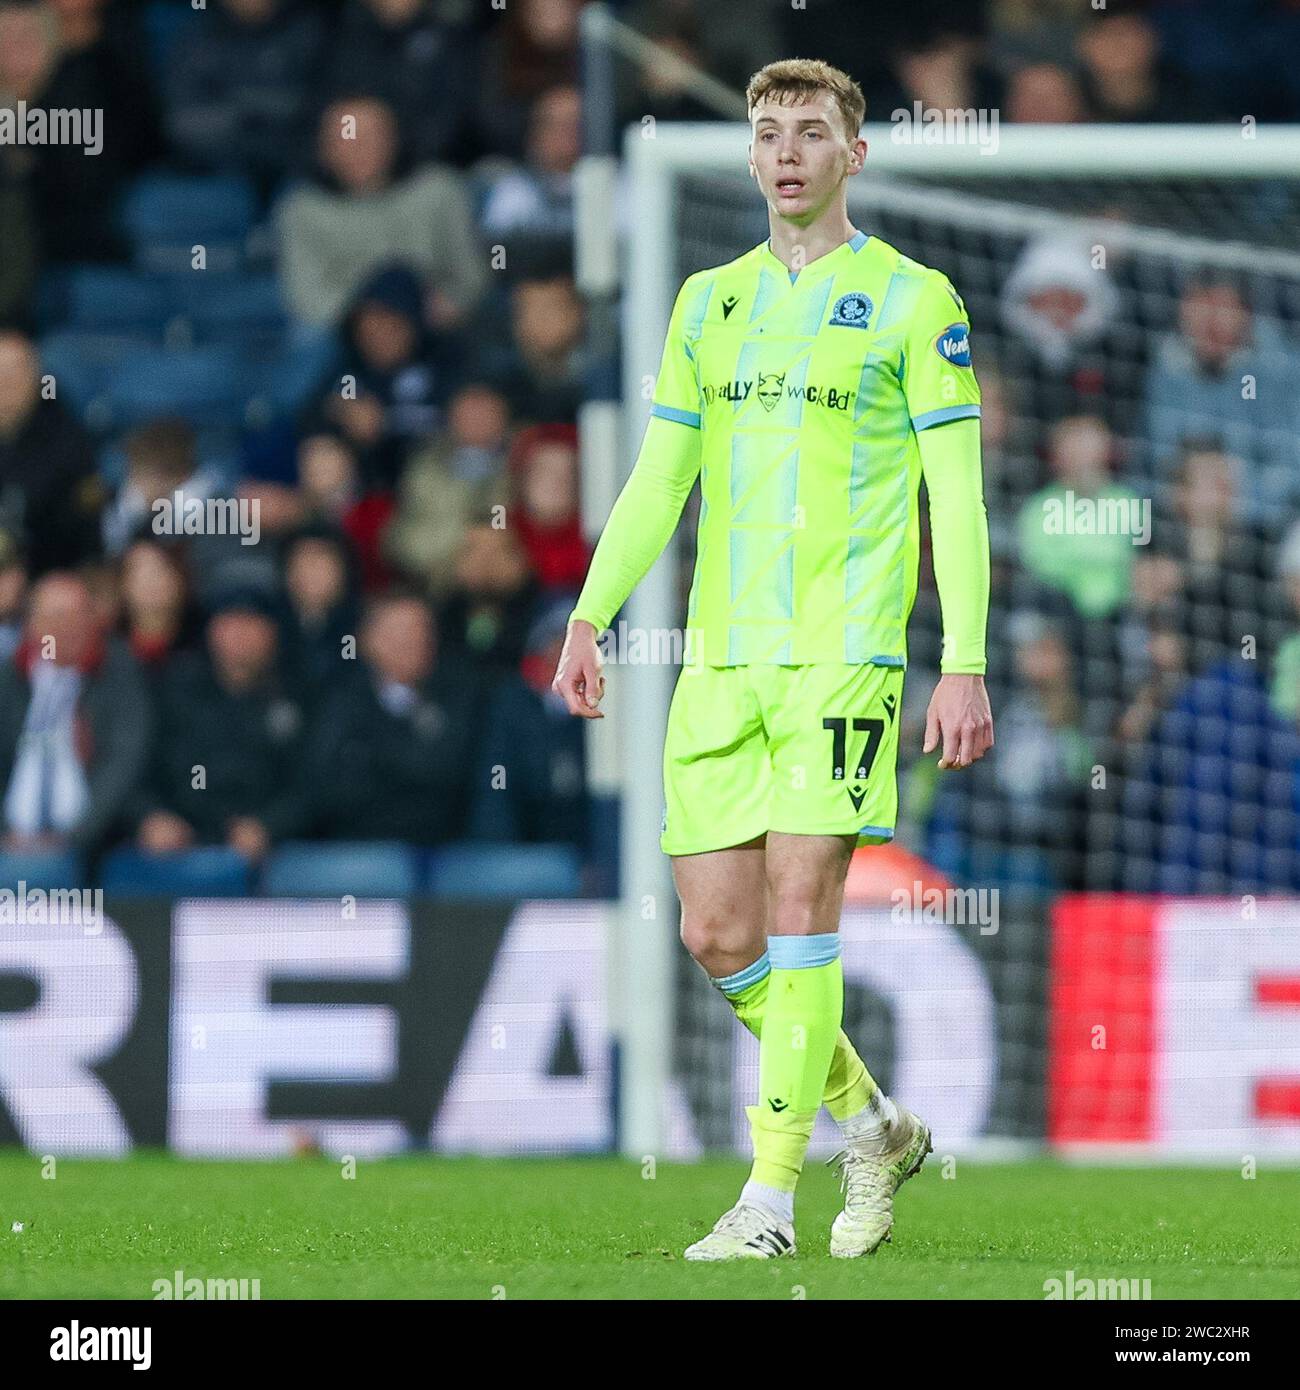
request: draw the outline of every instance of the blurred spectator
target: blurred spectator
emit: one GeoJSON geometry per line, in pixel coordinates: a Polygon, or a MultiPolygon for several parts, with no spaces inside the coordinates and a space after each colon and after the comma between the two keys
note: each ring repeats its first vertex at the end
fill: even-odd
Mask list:
{"type": "Polygon", "coordinates": [[[1210,273],[1190,280],[1179,299],[1177,330],[1161,338],[1146,378],[1143,433],[1151,449],[1150,464],[1158,481],[1167,483],[1184,437],[1213,434],[1248,465],[1239,499],[1250,519],[1265,524],[1287,514],[1300,500],[1300,399],[1290,382],[1291,352],[1278,322],[1253,314],[1240,282],[1210,273]]]}
{"type": "Polygon", "coordinates": [[[1022,124],[1072,124],[1088,120],[1088,115],[1078,80],[1069,69],[1050,63],[1034,63],[1014,71],[1008,79],[1004,104],[1004,118],[1022,124]]]}
{"type": "Polygon", "coordinates": [[[390,108],[367,96],[338,100],[325,110],[319,126],[318,147],[321,181],[297,187],[282,200],[278,213],[281,270],[287,301],[298,318],[311,324],[338,323],[363,284],[378,268],[395,261],[404,262],[437,287],[430,319],[434,327],[454,327],[474,306],[487,283],[483,256],[475,236],[469,204],[458,175],[452,169],[429,165],[404,178],[398,177],[400,132],[390,108]]]}
{"type": "Polygon", "coordinates": [[[1161,550],[1176,559],[1181,569],[1181,595],[1186,604],[1186,620],[1195,669],[1226,655],[1264,661],[1272,656],[1283,622],[1281,602],[1275,582],[1274,549],[1266,529],[1243,517],[1239,496],[1243,468],[1241,462],[1227,455],[1214,439],[1189,441],[1181,453],[1173,493],[1173,515],[1157,523],[1161,550]]]}
{"type": "Polygon", "coordinates": [[[1095,755],[1093,742],[1085,728],[1085,711],[1073,674],[1073,662],[1064,630],[1036,614],[1024,613],[1012,621],[1011,632],[1019,688],[1002,709],[997,733],[1002,752],[995,767],[1000,795],[996,815],[1009,854],[1025,858],[1014,877],[1039,885],[1062,885],[1076,881],[1078,865],[1066,865],[1066,855],[1080,853],[1077,817],[1078,797],[1087,785],[1095,755]]]}
{"type": "Polygon", "coordinates": [[[141,539],[130,544],[122,558],[120,590],[123,628],[127,643],[137,663],[146,674],[158,677],[177,651],[191,647],[196,639],[196,617],[191,602],[185,564],[179,552],[152,540],[141,539]]]}
{"type": "Polygon", "coordinates": [[[0,527],[18,539],[28,555],[33,576],[55,568],[71,568],[99,552],[99,519],[104,496],[88,437],[57,400],[44,394],[36,350],[27,337],[15,332],[0,332],[0,527]]]}
{"type": "Polygon", "coordinates": [[[1043,420],[1081,410],[1102,414],[1113,427],[1123,429],[1126,419],[1122,404],[1136,391],[1140,348],[1137,335],[1121,316],[1122,300],[1109,268],[1096,263],[1090,237],[1056,233],[1029,239],[1000,292],[1001,319],[1010,333],[1004,347],[1003,367],[1009,376],[1023,383],[1024,405],[1031,415],[1043,420]]]}
{"type": "Polygon", "coordinates": [[[1115,725],[1115,736],[1121,750],[1131,750],[1146,742],[1156,721],[1170,705],[1187,680],[1190,670],[1186,615],[1182,605],[1170,602],[1156,608],[1142,625],[1142,665],[1137,682],[1130,690],[1115,725]]]}
{"type": "Polygon", "coordinates": [[[1006,70],[1034,61],[1069,62],[1078,35],[1096,14],[1094,0],[990,0],[985,7],[988,17],[990,58],[999,69],[1006,70]]]}
{"type": "Polygon", "coordinates": [[[346,442],[326,433],[305,438],[298,451],[299,476],[304,520],[329,522],[347,536],[357,560],[363,589],[370,593],[388,583],[391,577],[383,549],[384,539],[394,513],[395,499],[386,489],[366,490],[354,451],[346,442]]]}
{"type": "Polygon", "coordinates": [[[479,60],[476,40],[470,31],[441,16],[452,7],[435,5],[431,0],[348,0],[333,47],[328,79],[332,93],[365,91],[384,101],[394,111],[414,164],[440,161],[465,166],[476,152],[473,118],[479,60]]]}
{"type": "Polygon", "coordinates": [[[462,388],[450,402],[446,430],[415,455],[403,474],[396,511],[383,539],[386,557],[408,580],[439,603],[454,585],[457,555],[469,520],[508,500],[504,476],[510,410],[504,396],[487,384],[473,383],[462,388]]]}
{"type": "Polygon", "coordinates": [[[532,426],[517,435],[510,456],[515,502],[510,514],[533,571],[544,589],[581,589],[592,553],[582,533],[579,503],[578,435],[575,426],[559,424],[532,426]]]}
{"type": "Polygon", "coordinates": [[[513,529],[482,521],[466,528],[457,553],[454,586],[438,617],[446,653],[485,675],[501,675],[516,668],[524,653],[524,645],[539,593],[538,583],[530,571],[524,548],[513,529]]]}
{"type": "Polygon", "coordinates": [[[1074,416],[1057,421],[1049,435],[1049,461],[1055,481],[1027,501],[1020,513],[1018,527],[1023,565],[1041,582],[1068,595],[1077,612],[1085,618],[1107,617],[1127,600],[1136,545],[1150,542],[1150,502],[1110,479],[1114,441],[1104,421],[1094,416],[1074,416]]]}
{"type": "Polygon", "coordinates": [[[179,654],[167,667],[159,691],[159,721],[153,764],[138,801],[138,841],[142,849],[158,853],[174,852],[199,844],[225,844],[254,860],[262,858],[273,841],[294,835],[304,826],[307,809],[302,776],[303,711],[289,695],[277,651],[278,635],[271,605],[262,593],[232,591],[223,597],[206,624],[206,652],[179,654]]]}
{"type": "Polygon", "coordinates": [[[302,528],[286,542],[284,556],[284,586],[289,610],[285,628],[286,663],[309,708],[314,708],[345,676],[345,661],[353,658],[346,644],[349,638],[356,644],[358,584],[352,551],[345,537],[328,525],[316,524],[302,528]]]}
{"type": "Polygon", "coordinates": [[[82,131],[83,143],[29,144],[8,161],[28,180],[40,235],[39,250],[44,262],[86,262],[124,259],[128,250],[115,222],[116,201],[127,179],[156,153],[158,142],[151,99],[129,57],[107,40],[105,6],[92,0],[62,0],[58,5],[6,4],[0,7],[0,106],[33,108],[99,113],[97,125],[82,131]]]}
{"type": "Polygon", "coordinates": [[[306,167],[309,157],[312,84],[322,57],[324,30],[317,6],[297,0],[216,0],[201,21],[182,31],[166,70],[167,129],[173,148],[195,169],[242,174],[252,179],[266,198],[286,175],[306,167]]]}
{"type": "Polygon", "coordinates": [[[1020,610],[1007,623],[1007,637],[1013,653],[1015,683],[1011,694],[998,703],[998,758],[973,765],[969,780],[941,782],[931,832],[931,852],[939,866],[965,880],[991,884],[1006,890],[1044,891],[1076,886],[1083,870],[1082,833],[1083,798],[1095,756],[1094,732],[1085,721],[1086,708],[1077,685],[1066,625],[1029,610],[1020,610]],[[986,822],[997,824],[997,835],[989,836],[986,822]]]}
{"type": "Polygon", "coordinates": [[[112,560],[102,557],[97,557],[78,566],[76,574],[86,586],[90,594],[93,619],[97,630],[106,634],[115,633],[119,630],[122,611],[119,566],[112,560]]]}
{"type": "Polygon", "coordinates": [[[895,111],[904,110],[911,116],[918,101],[924,108],[944,111],[977,110],[989,111],[1000,106],[1000,89],[993,75],[980,60],[979,46],[970,35],[954,29],[932,27],[923,23],[913,30],[905,30],[889,51],[889,72],[865,89],[870,120],[889,120],[895,111]]]}
{"type": "Polygon", "coordinates": [[[1077,52],[1084,65],[1083,85],[1091,120],[1102,122],[1185,122],[1205,118],[1203,101],[1189,102],[1184,95],[1187,80],[1160,62],[1158,35],[1150,20],[1138,11],[1117,8],[1097,10],[1082,27],[1077,38],[1077,52]]]}
{"type": "Polygon", "coordinates": [[[1296,788],[1300,770],[1300,733],[1274,714],[1253,663],[1227,657],[1189,680],[1153,728],[1149,742],[1142,747],[1125,782],[1123,802],[1124,888],[1140,892],[1237,894],[1300,889],[1296,788]]]}
{"type": "Polygon", "coordinates": [[[313,811],[317,833],[346,840],[401,840],[428,847],[462,836],[479,711],[477,690],[440,659],[432,616],[426,604],[418,598],[392,593],[370,600],[361,625],[361,669],[353,679],[343,681],[324,703],[315,726],[308,766],[314,783],[313,811]]]}
{"type": "Polygon", "coordinates": [[[982,353],[979,365],[981,458],[992,546],[1008,553],[1015,553],[1014,522],[1022,506],[1034,490],[1038,479],[1039,466],[1034,454],[1034,424],[1019,405],[1019,395],[1014,385],[986,353],[982,353]]]}
{"type": "Polygon", "coordinates": [[[559,422],[574,423],[585,393],[585,315],[570,274],[544,271],[520,279],[511,290],[511,342],[507,343],[485,332],[480,351],[480,373],[498,383],[513,405],[517,418],[528,423],[559,422]]]}
{"type": "Polygon", "coordinates": [[[454,368],[449,342],[426,331],[423,321],[421,285],[415,274],[400,266],[380,270],[359,293],[343,327],[347,349],[341,376],[334,374],[316,412],[312,429],[329,429],[341,434],[355,452],[366,487],[390,489],[396,484],[411,446],[438,429],[454,368]]]}
{"type": "Polygon", "coordinates": [[[569,242],[574,228],[573,171],[581,152],[581,109],[578,88],[557,86],[539,97],[530,111],[525,165],[492,179],[479,221],[484,235],[492,241],[511,237],[531,240],[569,242]]]}
{"type": "MultiPolygon", "coordinates": [[[[752,5],[748,0],[635,0],[618,17],[675,56],[696,65],[712,77],[742,92],[752,74],[766,63],[784,54],[777,7],[752,5]]],[[[627,121],[636,121],[648,114],[660,119],[717,119],[718,114],[685,95],[681,78],[665,64],[627,65],[620,75],[619,111],[627,121]]],[[[789,51],[818,51],[805,32],[789,51]]],[[[811,17],[803,11],[798,18],[805,26],[811,17]]]]}
{"type": "Polygon", "coordinates": [[[27,593],[27,568],[25,556],[11,534],[0,529],[0,663],[8,661],[22,639],[24,609],[27,593]]]}
{"type": "MultiPolygon", "coordinates": [[[[0,240],[5,252],[0,258],[0,328],[29,326],[30,300],[35,283],[39,251],[39,239],[31,177],[31,159],[27,148],[6,142],[0,145],[0,240]]],[[[5,94],[17,78],[11,75],[23,61],[25,45],[20,35],[31,27],[30,19],[15,15],[14,8],[0,6],[0,108],[12,105],[12,99],[5,94]]]]}
{"type": "Polygon", "coordinates": [[[49,573],[34,585],[22,644],[0,669],[0,784],[4,797],[4,843],[7,849],[67,848],[92,854],[101,848],[119,821],[144,767],[150,733],[149,702],[141,676],[123,645],[98,630],[87,585],[69,573],[49,573]]]}
{"type": "Polygon", "coordinates": [[[579,78],[578,22],[584,0],[514,0],[487,39],[480,68],[478,118],[482,141],[488,152],[518,158],[526,142],[528,113],[534,101],[550,88],[576,84],[579,78]]]}
{"type": "Polygon", "coordinates": [[[543,610],[529,630],[525,655],[518,672],[502,681],[493,694],[486,720],[484,740],[473,797],[471,831],[473,837],[496,841],[565,842],[584,849],[587,845],[589,807],[585,783],[584,732],[551,687],[563,644],[573,595],[543,610]]]}
{"type": "Polygon", "coordinates": [[[155,533],[155,521],[159,514],[159,502],[174,503],[177,492],[201,502],[214,494],[217,478],[198,467],[193,427],[180,418],[162,418],[137,427],[126,436],[122,445],[127,460],[124,482],[103,514],[102,525],[105,550],[117,556],[137,537],[155,533]]]}

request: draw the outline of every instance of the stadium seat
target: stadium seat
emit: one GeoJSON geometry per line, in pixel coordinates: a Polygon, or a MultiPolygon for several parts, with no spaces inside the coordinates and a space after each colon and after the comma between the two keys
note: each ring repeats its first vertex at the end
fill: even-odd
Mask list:
{"type": "Polygon", "coordinates": [[[101,332],[124,332],[159,340],[171,310],[168,280],[142,271],[122,267],[89,265],[54,269],[42,278],[36,316],[46,329],[63,328],[101,332]]]}
{"type": "Polygon", "coordinates": [[[464,843],[445,847],[432,854],[427,887],[432,896],[441,900],[552,898],[571,898],[581,895],[581,857],[572,846],[561,844],[501,844],[464,843]]]}
{"type": "Polygon", "coordinates": [[[62,329],[39,339],[38,348],[43,372],[50,373],[57,385],[58,399],[95,433],[112,425],[111,387],[123,362],[131,360],[137,353],[150,350],[152,344],[146,339],[62,329]]]}
{"type": "Polygon", "coordinates": [[[278,279],[272,274],[200,274],[178,275],[167,278],[171,293],[170,312],[184,319],[191,326],[194,341],[199,344],[238,341],[251,333],[283,332],[286,318],[281,300],[278,279]]]}
{"type": "Polygon", "coordinates": [[[18,883],[23,883],[30,889],[46,889],[84,887],[81,859],[74,853],[62,851],[0,851],[0,887],[16,891],[18,883]]]}
{"type": "Polygon", "coordinates": [[[263,892],[276,896],[335,897],[350,895],[358,897],[406,897],[417,893],[419,884],[416,852],[405,844],[388,842],[308,843],[287,843],[272,854],[266,866],[263,879],[263,892]]]}
{"type": "Polygon", "coordinates": [[[178,40],[187,28],[199,21],[200,11],[191,6],[175,4],[173,0],[150,0],[143,10],[143,23],[147,57],[154,81],[160,87],[164,82],[172,52],[178,40]]]}
{"type": "Polygon", "coordinates": [[[269,358],[258,357],[249,361],[250,399],[264,407],[263,414],[270,418],[283,418],[295,415],[312,400],[338,359],[338,344],[334,336],[313,326],[294,323],[290,325],[276,352],[269,358]]]}
{"type": "Polygon", "coordinates": [[[199,245],[205,247],[207,273],[231,269],[242,261],[244,246],[256,218],[257,206],[253,189],[245,179],[232,176],[191,176],[171,174],[146,174],[130,186],[121,206],[121,226],[134,248],[136,265],[142,269],[173,273],[191,268],[192,247],[199,245]]]}
{"type": "Polygon", "coordinates": [[[176,896],[235,897],[249,894],[251,886],[251,870],[249,862],[235,850],[222,846],[212,846],[166,855],[148,853],[132,848],[118,849],[107,856],[101,869],[101,883],[104,891],[131,896],[176,896]]]}
{"type": "Polygon", "coordinates": [[[126,428],[163,416],[181,415],[197,426],[238,426],[243,423],[248,392],[246,364],[237,346],[223,344],[198,347],[185,351],[157,349],[139,352],[124,359],[108,384],[106,402],[113,427],[126,428]]]}

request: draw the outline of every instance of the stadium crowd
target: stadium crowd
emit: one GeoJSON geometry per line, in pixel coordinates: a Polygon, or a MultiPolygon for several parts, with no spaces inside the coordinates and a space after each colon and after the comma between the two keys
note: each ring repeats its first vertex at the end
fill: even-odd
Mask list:
{"type": "MultiPolygon", "coordinates": [[[[0,792],[7,851],[69,846],[90,860],[126,843],[149,855],[225,844],[255,863],[285,840],[563,843],[588,856],[596,840],[580,730],[549,689],[568,613],[590,556],[579,522],[577,408],[618,381],[614,343],[593,340],[573,277],[573,169],[582,149],[577,0],[211,0],[204,10],[157,0],[0,0],[0,105],[103,111],[103,150],[0,144],[0,792]]],[[[1031,246],[1002,290],[1003,351],[979,371],[995,577],[989,648],[998,748],[956,791],[907,797],[931,855],[958,874],[1032,886],[1300,887],[1300,535],[1284,525],[1300,497],[1296,393],[1279,384],[1290,355],[1241,282],[1217,275],[1188,280],[1163,337],[1134,331],[1121,288],[1076,276],[1068,246],[1031,246]],[[1153,545],[1105,534],[1046,535],[1043,507],[1068,490],[1076,498],[1154,500],[1153,545]],[[1244,633],[1260,643],[1253,666],[1235,659],[1244,633]],[[1262,383],[1248,403],[1233,384],[1248,370],[1262,383]]],[[[872,6],[869,25],[841,0],[638,0],[614,7],[629,24],[738,90],[762,63],[793,52],[826,57],[861,77],[871,120],[912,104],[997,107],[1007,121],[1300,120],[1300,7],[1277,0],[1149,3],[1025,0],[872,6]]],[[[672,69],[620,64],[622,118],[712,119],[672,69]]],[[[920,620],[937,632],[928,580],[920,620]]]]}

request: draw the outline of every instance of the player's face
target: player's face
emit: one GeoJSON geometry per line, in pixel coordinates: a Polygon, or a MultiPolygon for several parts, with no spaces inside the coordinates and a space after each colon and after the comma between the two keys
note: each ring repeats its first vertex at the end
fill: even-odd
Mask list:
{"type": "Polygon", "coordinates": [[[866,149],[865,141],[848,139],[840,113],[829,93],[821,92],[808,102],[786,105],[771,101],[760,102],[753,112],[749,167],[774,214],[801,225],[811,223],[823,212],[849,175],[859,172],[866,149]]]}

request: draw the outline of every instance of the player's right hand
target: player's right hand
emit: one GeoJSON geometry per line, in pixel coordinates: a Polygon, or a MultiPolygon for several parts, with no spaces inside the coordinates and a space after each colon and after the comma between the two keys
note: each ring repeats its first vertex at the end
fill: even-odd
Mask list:
{"type": "Polygon", "coordinates": [[[577,619],[569,625],[551,688],[562,697],[570,714],[585,718],[604,718],[597,706],[604,693],[604,679],[601,673],[601,658],[595,639],[595,630],[591,623],[577,619]]]}

